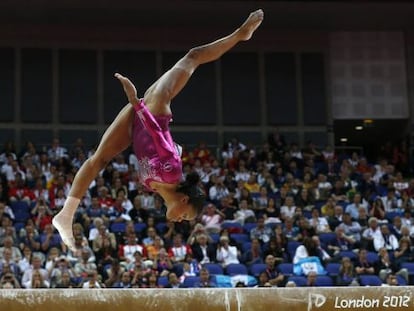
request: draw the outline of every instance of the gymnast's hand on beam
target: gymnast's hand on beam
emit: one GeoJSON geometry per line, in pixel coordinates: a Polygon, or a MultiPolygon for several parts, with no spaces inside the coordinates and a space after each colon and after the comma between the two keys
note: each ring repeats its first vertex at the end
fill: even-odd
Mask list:
{"type": "Polygon", "coordinates": [[[127,96],[129,103],[133,104],[133,105],[138,103],[137,91],[133,83],[127,78],[118,73],[115,73],[115,77],[120,81],[127,96]]]}

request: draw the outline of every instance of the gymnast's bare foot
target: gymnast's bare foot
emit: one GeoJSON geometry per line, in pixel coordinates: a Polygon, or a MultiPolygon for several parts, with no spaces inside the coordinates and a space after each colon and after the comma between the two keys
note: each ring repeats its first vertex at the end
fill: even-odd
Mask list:
{"type": "Polygon", "coordinates": [[[67,247],[73,251],[75,249],[75,245],[72,228],[73,218],[68,215],[64,215],[61,211],[52,219],[52,223],[59,233],[63,242],[65,243],[67,247]]]}
{"type": "Polygon", "coordinates": [[[133,83],[127,78],[118,73],[115,73],[115,77],[120,81],[127,96],[128,100],[131,104],[135,104],[138,102],[137,93],[136,89],[133,83]]]}
{"type": "Polygon", "coordinates": [[[260,9],[251,13],[249,16],[239,29],[240,36],[242,41],[246,41],[250,39],[255,30],[259,27],[262,22],[264,18],[264,13],[262,9],[260,9]]]}

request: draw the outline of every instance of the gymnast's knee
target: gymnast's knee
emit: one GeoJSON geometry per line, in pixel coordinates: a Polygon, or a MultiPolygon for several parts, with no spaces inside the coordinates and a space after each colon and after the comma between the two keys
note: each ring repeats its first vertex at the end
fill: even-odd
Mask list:
{"type": "Polygon", "coordinates": [[[95,170],[97,170],[99,171],[106,167],[107,165],[110,161],[110,159],[107,159],[103,156],[97,153],[96,153],[90,157],[86,162],[87,164],[95,170]]]}
{"type": "Polygon", "coordinates": [[[182,69],[188,72],[193,72],[201,62],[200,52],[201,52],[199,47],[196,47],[189,50],[182,59],[178,62],[177,67],[182,69]]]}

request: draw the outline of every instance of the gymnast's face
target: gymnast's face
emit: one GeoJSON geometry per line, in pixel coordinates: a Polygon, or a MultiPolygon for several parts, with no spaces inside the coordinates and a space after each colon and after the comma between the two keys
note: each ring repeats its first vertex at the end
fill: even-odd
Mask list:
{"type": "Polygon", "coordinates": [[[175,222],[180,222],[184,220],[188,220],[189,221],[194,219],[197,215],[197,214],[193,205],[188,203],[188,196],[184,195],[179,199],[174,201],[169,202],[167,205],[167,211],[166,216],[168,220],[175,222]]]}

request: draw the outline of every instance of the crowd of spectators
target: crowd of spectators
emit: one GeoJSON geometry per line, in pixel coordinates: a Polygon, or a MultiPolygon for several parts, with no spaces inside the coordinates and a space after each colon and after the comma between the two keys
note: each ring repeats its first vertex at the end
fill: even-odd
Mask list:
{"type": "Polygon", "coordinates": [[[39,149],[30,142],[18,153],[11,143],[5,143],[0,159],[0,288],[86,288],[221,287],[230,279],[232,286],[255,286],[259,287],[397,285],[413,284],[414,264],[413,240],[414,236],[414,179],[409,179],[408,157],[401,148],[385,144],[379,160],[367,159],[357,152],[339,154],[330,145],[319,149],[311,141],[302,149],[296,143],[287,144],[279,134],[273,134],[262,146],[251,148],[234,138],[214,153],[202,142],[194,149],[183,148],[183,173],[197,172],[208,198],[202,213],[195,220],[172,223],[165,218],[166,208],[161,197],[144,189],[137,179],[139,164],[135,156],[129,151],[119,155],[103,170],[90,186],[77,211],[73,227],[76,249],[68,250],[51,224],[52,217],[62,208],[77,170],[94,150],[87,150],[80,138],[69,147],[62,146],[56,138],[48,148],[39,149]]]}

